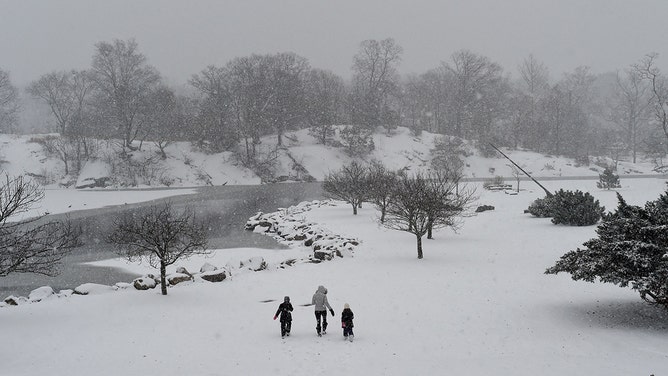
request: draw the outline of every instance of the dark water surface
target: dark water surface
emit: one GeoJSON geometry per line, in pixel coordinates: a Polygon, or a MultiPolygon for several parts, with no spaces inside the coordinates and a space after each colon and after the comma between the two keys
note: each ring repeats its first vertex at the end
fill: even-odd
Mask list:
{"type": "MultiPolygon", "coordinates": [[[[280,184],[245,186],[225,186],[197,188],[198,193],[178,196],[141,203],[72,212],[67,215],[73,222],[82,226],[84,233],[83,239],[84,245],[76,249],[64,259],[59,276],[50,277],[26,273],[11,274],[0,279],[0,300],[10,295],[26,296],[34,289],[43,286],[50,286],[56,290],[72,288],[84,283],[96,283],[112,285],[118,282],[130,282],[138,276],[112,268],[105,268],[81,265],[82,263],[118,257],[111,245],[105,242],[106,236],[111,230],[114,219],[119,214],[158,202],[171,201],[175,209],[192,208],[200,219],[204,219],[210,229],[209,238],[209,248],[226,248],[247,247],[275,249],[283,247],[270,237],[243,230],[247,219],[258,211],[270,212],[305,201],[323,198],[321,183],[286,183],[280,184]]],[[[53,219],[65,219],[65,214],[48,216],[53,219]]],[[[120,191],[119,194],[130,195],[132,191],[120,191]]]]}

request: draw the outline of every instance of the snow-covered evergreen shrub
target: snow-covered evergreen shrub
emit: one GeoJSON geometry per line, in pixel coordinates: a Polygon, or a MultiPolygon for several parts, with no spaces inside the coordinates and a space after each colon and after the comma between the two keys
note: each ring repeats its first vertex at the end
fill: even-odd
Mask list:
{"type": "Polygon", "coordinates": [[[606,189],[608,190],[614,188],[619,188],[621,187],[618,175],[614,174],[611,168],[606,167],[601,175],[599,173],[599,182],[597,182],[597,187],[601,189],[606,189]]]}
{"type": "Polygon", "coordinates": [[[366,155],[375,149],[375,145],[372,136],[372,132],[360,126],[347,126],[339,132],[343,144],[346,150],[349,155],[357,157],[366,155]]]}
{"type": "Polygon", "coordinates": [[[553,224],[562,224],[574,226],[586,226],[596,224],[603,214],[605,208],[600,206],[599,201],[594,199],[589,193],[585,193],[579,190],[574,191],[566,191],[561,189],[551,198],[552,220],[553,224]]]}
{"type": "Polygon", "coordinates": [[[614,212],[604,215],[601,223],[596,230],[598,237],[586,241],[581,248],[566,253],[551,267],[546,270],[545,274],[556,274],[560,272],[570,273],[573,279],[591,282],[598,280],[605,283],[612,283],[621,287],[630,287],[640,293],[641,298],[649,302],[659,304],[668,310],[668,193],[662,194],[657,200],[648,202],[643,207],[628,205],[618,193],[618,206],[614,212]]]}
{"type": "Polygon", "coordinates": [[[553,203],[550,196],[545,197],[537,199],[530,205],[526,211],[534,216],[541,218],[548,218],[553,216],[553,208],[552,210],[553,203]]]}

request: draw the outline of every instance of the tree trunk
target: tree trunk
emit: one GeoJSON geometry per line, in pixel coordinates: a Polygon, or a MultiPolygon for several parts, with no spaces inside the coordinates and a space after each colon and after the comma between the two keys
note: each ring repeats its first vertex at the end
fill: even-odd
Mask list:
{"type": "Polygon", "coordinates": [[[433,221],[434,220],[430,219],[427,225],[427,239],[433,239],[432,233],[433,231],[433,221]]]}
{"type": "Polygon", "coordinates": [[[166,273],[166,267],[165,263],[161,261],[160,270],[161,289],[162,295],[167,295],[166,273]]]}
{"type": "Polygon", "coordinates": [[[423,257],[422,242],[422,238],[420,235],[416,235],[417,241],[417,249],[418,259],[422,259],[423,257]]]}
{"type": "Polygon", "coordinates": [[[358,214],[358,210],[357,206],[359,206],[354,202],[351,204],[353,208],[353,215],[357,215],[358,214]]]}

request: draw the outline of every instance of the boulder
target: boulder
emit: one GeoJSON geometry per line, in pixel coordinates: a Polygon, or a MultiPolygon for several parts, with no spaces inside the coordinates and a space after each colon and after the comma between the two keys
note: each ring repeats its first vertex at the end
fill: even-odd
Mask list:
{"type": "Polygon", "coordinates": [[[221,269],[222,270],[217,270],[205,272],[201,273],[199,276],[203,279],[210,282],[221,282],[225,280],[227,276],[227,275],[226,271],[221,269]]]}
{"type": "Polygon", "coordinates": [[[267,268],[267,264],[263,258],[258,256],[259,257],[254,257],[249,259],[245,261],[241,261],[240,264],[240,269],[246,268],[247,269],[254,271],[259,271],[264,270],[267,268]]]}
{"type": "Polygon", "coordinates": [[[477,213],[491,210],[495,210],[495,207],[490,205],[481,205],[476,208],[475,212],[477,212],[477,213]]]}
{"type": "Polygon", "coordinates": [[[171,274],[166,277],[168,283],[173,286],[183,282],[190,281],[194,278],[191,275],[182,273],[173,273],[175,274],[171,274]]]}
{"type": "Polygon", "coordinates": [[[332,252],[320,251],[315,251],[313,255],[315,259],[323,261],[333,259],[333,254],[332,252]]]}
{"type": "Polygon", "coordinates": [[[203,273],[210,272],[218,270],[218,268],[212,264],[206,263],[200,268],[200,273],[203,273]]]}
{"type": "Polygon", "coordinates": [[[192,277],[192,274],[184,267],[178,267],[177,266],[176,273],[181,274],[185,274],[192,277]]]}
{"type": "Polygon", "coordinates": [[[93,283],[85,283],[75,288],[73,294],[80,295],[94,295],[106,293],[111,292],[117,290],[111,286],[93,283]]]}
{"type": "Polygon", "coordinates": [[[130,288],[133,287],[133,284],[124,282],[119,282],[115,284],[114,287],[120,290],[125,290],[130,288]]]}
{"type": "Polygon", "coordinates": [[[27,298],[23,297],[17,297],[12,295],[5,298],[4,303],[11,306],[16,306],[23,303],[27,302],[27,298]]]}
{"type": "Polygon", "coordinates": [[[155,288],[158,284],[155,279],[150,276],[146,277],[142,277],[138,278],[133,281],[133,286],[138,290],[147,290],[155,288]]]}
{"type": "Polygon", "coordinates": [[[65,290],[60,290],[57,294],[58,297],[70,297],[74,294],[74,290],[70,289],[63,289],[65,290]]]}
{"type": "Polygon", "coordinates": [[[28,297],[28,300],[32,302],[38,302],[53,296],[55,295],[55,291],[49,286],[45,286],[37,288],[31,291],[28,297]]]}

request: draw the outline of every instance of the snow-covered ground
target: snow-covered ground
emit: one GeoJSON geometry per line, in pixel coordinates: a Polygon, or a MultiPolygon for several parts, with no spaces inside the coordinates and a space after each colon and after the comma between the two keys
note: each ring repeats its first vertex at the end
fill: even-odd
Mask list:
{"type": "MultiPolygon", "coordinates": [[[[560,227],[522,213],[531,201],[545,193],[527,181],[518,196],[478,189],[481,203],[497,208],[466,219],[460,232],[438,231],[434,240],[424,240],[425,259],[417,260],[414,236],[381,228],[376,222],[377,212],[367,204],[356,217],[348,205],[323,206],[304,213],[304,220],[319,223],[335,233],[362,240],[353,256],[317,264],[302,263],[285,269],[274,268],[280,260],[304,253],[305,249],[271,250],[246,249],[218,250],[209,258],[192,259],[181,264],[194,269],[207,262],[221,267],[252,256],[262,256],[270,263],[267,271],[255,272],[238,270],[222,283],[193,283],[176,285],[163,297],[158,290],[138,291],[131,289],[99,294],[48,299],[38,303],[0,308],[0,356],[3,375],[248,375],[621,375],[662,375],[668,371],[668,313],[641,301],[637,293],[616,286],[572,281],[568,275],[546,275],[542,272],[560,256],[595,235],[595,227],[560,227]],[[325,285],[336,314],[325,337],[316,337],[313,307],[305,307],[318,285],[325,285]],[[281,340],[278,322],[271,319],[284,295],[289,295],[294,305],[292,336],[281,340]],[[344,304],[349,303],[355,314],[355,342],[344,342],[338,320],[344,304]]],[[[641,204],[656,197],[667,188],[664,179],[621,179],[622,188],[618,190],[630,203],[641,204]]],[[[615,191],[597,190],[594,181],[545,181],[546,187],[588,190],[610,210],[615,206],[615,191]]],[[[122,260],[111,260],[104,263],[147,273],[144,265],[128,265],[122,260]]]]}

